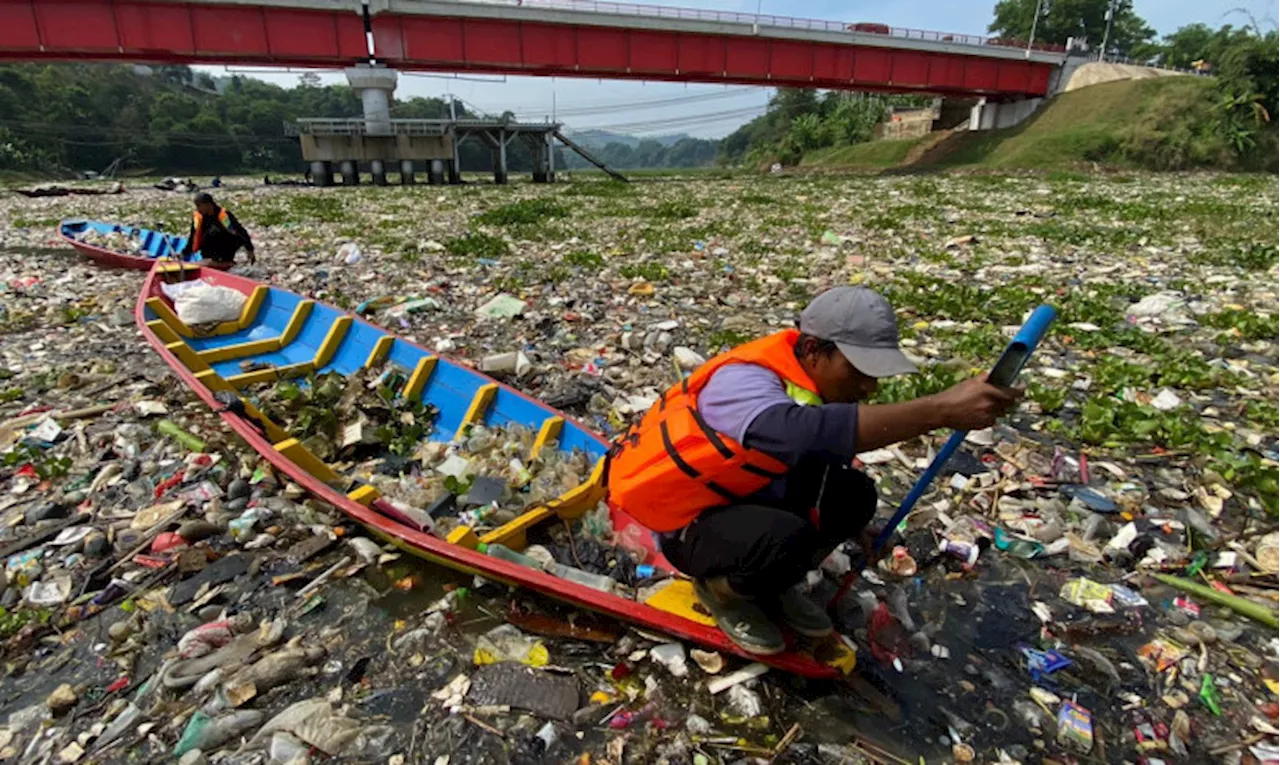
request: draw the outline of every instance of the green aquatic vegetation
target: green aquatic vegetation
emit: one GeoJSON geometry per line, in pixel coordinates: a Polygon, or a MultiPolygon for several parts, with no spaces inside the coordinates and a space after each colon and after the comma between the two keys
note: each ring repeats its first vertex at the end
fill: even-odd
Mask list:
{"type": "Polygon", "coordinates": [[[568,207],[554,200],[542,198],[515,201],[489,210],[475,217],[478,222],[497,226],[528,226],[543,223],[551,219],[568,217],[571,211],[568,207]]]}
{"type": "Polygon", "coordinates": [[[444,243],[446,250],[454,256],[469,258],[487,258],[496,259],[509,254],[510,248],[505,239],[482,232],[467,232],[461,236],[448,239],[444,243]]]}
{"type": "Polygon", "coordinates": [[[657,220],[678,220],[691,218],[698,215],[699,209],[692,200],[686,199],[665,200],[641,210],[640,214],[645,217],[657,220]]]}
{"type": "MultiPolygon", "coordinates": [[[[1224,309],[1224,310],[1199,316],[1199,321],[1206,326],[1220,329],[1231,330],[1240,337],[1247,340],[1275,340],[1280,334],[1280,317],[1276,313],[1260,312],[1237,309],[1224,309]]],[[[1235,341],[1233,337],[1227,336],[1227,342],[1235,341]]]]}
{"type": "Polygon", "coordinates": [[[634,279],[638,278],[653,282],[665,280],[669,277],[669,269],[660,263],[652,261],[638,263],[630,263],[622,265],[619,269],[620,276],[627,279],[634,279]]]}
{"type": "Polygon", "coordinates": [[[594,271],[602,266],[604,262],[603,257],[597,253],[585,250],[576,250],[566,253],[563,257],[563,261],[566,265],[594,271]]]}
{"type": "Polygon", "coordinates": [[[883,404],[909,400],[937,393],[962,381],[971,375],[967,369],[957,365],[936,363],[922,366],[916,374],[907,375],[880,380],[877,392],[868,403],[883,404]]]}

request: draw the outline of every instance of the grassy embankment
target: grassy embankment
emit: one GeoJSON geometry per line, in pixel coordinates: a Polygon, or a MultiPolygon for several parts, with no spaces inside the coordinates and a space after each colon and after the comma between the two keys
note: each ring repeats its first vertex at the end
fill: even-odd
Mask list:
{"type": "Polygon", "coordinates": [[[909,164],[916,167],[1015,169],[1057,169],[1077,167],[1107,167],[1161,170],[1212,169],[1275,170],[1277,148],[1273,132],[1240,160],[1216,125],[1216,91],[1210,78],[1172,77],[1106,83],[1059,95],[1023,124],[1009,129],[955,134],[917,157],[910,149],[922,140],[874,142],[811,153],[802,164],[813,166],[885,169],[909,164]]]}

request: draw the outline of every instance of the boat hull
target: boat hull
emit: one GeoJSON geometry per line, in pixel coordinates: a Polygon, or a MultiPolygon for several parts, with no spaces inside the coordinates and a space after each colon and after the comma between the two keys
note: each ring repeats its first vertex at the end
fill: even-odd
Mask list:
{"type": "Polygon", "coordinates": [[[72,219],[61,221],[58,230],[59,236],[69,245],[85,256],[106,267],[139,270],[149,270],[159,258],[179,256],[185,243],[185,238],[137,227],[132,227],[96,221],[72,219]],[[103,233],[114,232],[125,233],[136,232],[143,242],[143,249],[149,254],[139,255],[119,252],[79,240],[75,236],[91,228],[103,233]]]}
{"type": "MultiPolygon", "coordinates": [[[[143,335],[174,373],[272,466],[314,496],[334,506],[379,537],[412,554],[447,567],[526,589],[581,607],[730,654],[756,659],[783,670],[810,677],[836,678],[841,671],[806,652],[793,650],[769,657],[755,657],[734,645],[705,615],[697,614],[688,583],[681,581],[667,589],[689,593],[674,604],[661,607],[603,592],[479,552],[466,544],[440,538],[387,515],[379,509],[379,501],[360,501],[361,491],[343,491],[315,474],[328,469],[310,462],[315,459],[281,446],[282,433],[273,433],[250,411],[243,415],[226,409],[214,397],[214,388],[229,389],[239,384],[234,376],[223,377],[213,366],[202,370],[183,340],[175,343],[163,315],[161,286],[180,266],[161,262],[148,275],[136,305],[136,321],[143,335]]],[[[346,337],[364,337],[372,343],[370,363],[380,346],[394,347],[387,359],[431,358],[435,376],[448,379],[455,388],[464,377],[487,389],[492,422],[516,421],[515,412],[562,422],[561,446],[582,449],[597,462],[591,481],[480,539],[505,542],[526,516],[551,520],[579,516],[605,497],[602,479],[606,441],[538,401],[349,314],[316,302],[308,322],[324,310],[346,322],[346,337]]],[[[266,287],[250,279],[207,268],[183,266],[184,276],[231,288],[250,296],[266,287]]],[[[443,408],[439,427],[446,436],[465,426],[443,408]]],[[[636,523],[618,508],[610,508],[616,532],[636,523]]],[[[652,534],[642,536],[659,570],[672,568],[653,547],[652,534]]],[[[282,304],[292,293],[269,287],[273,292],[265,300],[278,299],[282,304]]],[[[341,350],[329,363],[341,366],[341,350]]],[[[423,390],[422,400],[438,403],[423,390]]],[[[238,329],[242,336],[251,322],[238,329]]]]}

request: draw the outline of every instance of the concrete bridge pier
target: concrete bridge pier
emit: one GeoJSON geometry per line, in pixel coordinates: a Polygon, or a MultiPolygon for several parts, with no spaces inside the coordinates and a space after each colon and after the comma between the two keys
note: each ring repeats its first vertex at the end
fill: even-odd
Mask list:
{"type": "Polygon", "coordinates": [[[990,102],[983,96],[971,109],[969,123],[969,131],[1000,129],[1015,126],[1031,116],[1039,107],[1044,100],[1039,98],[1027,99],[1005,102],[990,102]]]}
{"type": "Polygon", "coordinates": [[[444,160],[436,159],[429,160],[428,173],[429,184],[434,185],[443,185],[445,181],[444,174],[444,160]]]}
{"type": "Polygon", "coordinates": [[[372,181],[375,185],[382,186],[387,185],[387,181],[384,163],[382,160],[374,160],[370,161],[372,181]]]}
{"type": "Polygon", "coordinates": [[[402,185],[414,185],[416,182],[414,172],[415,174],[414,162],[410,159],[400,160],[400,179],[402,185]]]}
{"type": "Polygon", "coordinates": [[[364,115],[366,135],[391,135],[390,102],[397,83],[398,75],[396,71],[379,65],[370,65],[366,64],[348,68],[344,71],[350,86],[361,98],[364,115]]]}
{"type": "Polygon", "coordinates": [[[507,149],[508,138],[505,130],[499,129],[495,135],[488,134],[492,149],[494,180],[495,184],[506,184],[508,180],[507,149]]]}
{"type": "Polygon", "coordinates": [[[554,183],[554,171],[553,148],[550,133],[541,136],[531,135],[525,135],[527,145],[530,147],[533,159],[532,179],[534,183],[554,183]]]}
{"type": "Polygon", "coordinates": [[[327,161],[312,161],[309,166],[313,185],[323,187],[331,186],[333,182],[332,164],[327,161]]]}
{"type": "Polygon", "coordinates": [[[342,177],[342,185],[347,186],[356,186],[359,182],[357,162],[350,160],[341,160],[339,166],[342,177]]]}
{"type": "Polygon", "coordinates": [[[455,144],[454,152],[455,159],[448,161],[446,167],[448,183],[452,185],[457,185],[461,184],[460,168],[460,164],[457,157],[456,141],[455,144]]]}

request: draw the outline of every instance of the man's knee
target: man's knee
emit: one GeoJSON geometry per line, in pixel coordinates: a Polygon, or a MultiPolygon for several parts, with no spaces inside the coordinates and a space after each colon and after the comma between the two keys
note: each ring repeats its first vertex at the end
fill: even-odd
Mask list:
{"type": "Polygon", "coordinates": [[[853,469],[846,469],[829,473],[820,510],[820,525],[824,536],[834,535],[847,539],[854,536],[869,523],[875,514],[878,502],[878,494],[874,480],[864,473],[853,469]]]}

